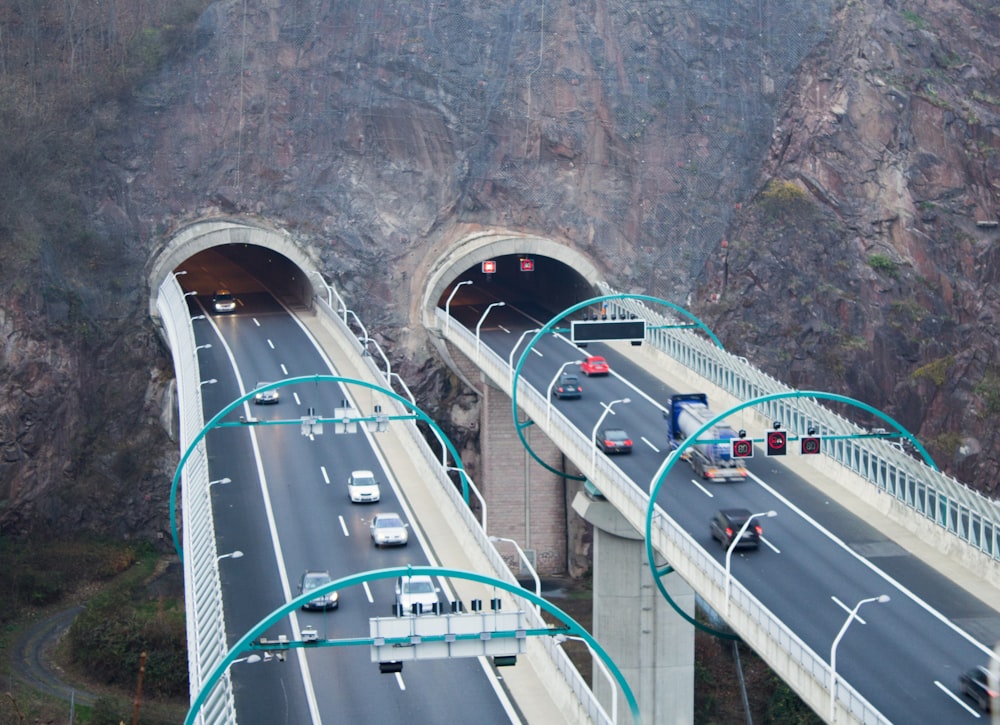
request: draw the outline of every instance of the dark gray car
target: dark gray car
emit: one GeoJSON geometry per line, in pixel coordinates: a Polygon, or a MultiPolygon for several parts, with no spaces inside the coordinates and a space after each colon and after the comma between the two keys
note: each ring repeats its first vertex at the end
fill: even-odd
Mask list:
{"type": "MultiPolygon", "coordinates": [[[[712,537],[717,540],[727,549],[732,545],[734,538],[753,514],[748,510],[742,508],[720,509],[713,517],[710,525],[712,537]]],[[[755,520],[746,529],[737,544],[737,548],[758,548],[762,532],[762,527],[755,520]]]]}
{"type": "Polygon", "coordinates": [[[582,397],[582,389],[579,384],[579,380],[577,376],[568,374],[562,374],[552,393],[555,398],[560,399],[575,399],[582,397]]]}

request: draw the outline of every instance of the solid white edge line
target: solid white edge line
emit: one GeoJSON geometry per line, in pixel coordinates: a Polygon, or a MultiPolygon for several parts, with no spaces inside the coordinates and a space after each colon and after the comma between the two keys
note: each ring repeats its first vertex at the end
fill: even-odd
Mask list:
{"type": "Polygon", "coordinates": [[[989,657],[993,656],[993,649],[982,644],[897,581],[851,548],[846,543],[824,528],[815,520],[775,490],[762,479],[752,472],[748,472],[748,477],[755,481],[764,489],[807,522],[823,535],[893,587],[932,616],[989,657]]]}
{"type": "MultiPolygon", "coordinates": [[[[274,554],[285,601],[293,599],[278,535],[265,474],[257,440],[255,428],[249,427],[250,440],[253,451],[274,554]]],[[[307,660],[304,648],[294,648],[299,666],[311,719],[315,725],[321,725],[322,722],[307,660]]],[[[240,371],[230,348],[213,320],[209,317],[220,343],[225,350],[236,377],[241,396],[245,394],[240,371]]],[[[301,638],[299,625],[297,619],[297,613],[293,611],[288,614],[294,636],[301,638]]],[[[247,418],[252,417],[249,404],[246,400],[243,405],[247,418]]]]}
{"type": "MultiPolygon", "coordinates": [[[[393,474],[384,457],[379,446],[375,444],[372,432],[364,427],[363,432],[398,499],[407,519],[411,522],[411,527],[416,535],[420,546],[432,566],[440,566],[440,562],[434,557],[427,544],[420,526],[415,520],[393,474]]],[[[477,657],[486,677],[512,725],[519,725],[522,721],[493,669],[489,666],[486,657],[477,657]]],[[[298,317],[289,311],[289,315],[298,324],[333,374],[337,374],[335,368],[323,349],[298,317]]],[[[440,582],[446,599],[450,602],[457,599],[447,582],[440,582]]],[[[349,398],[350,392],[345,385],[340,386],[349,398]]]]}

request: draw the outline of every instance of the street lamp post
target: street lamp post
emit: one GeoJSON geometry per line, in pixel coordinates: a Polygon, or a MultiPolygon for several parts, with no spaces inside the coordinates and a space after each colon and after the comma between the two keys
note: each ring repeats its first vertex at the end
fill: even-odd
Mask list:
{"type": "Polygon", "coordinates": [[[473,280],[464,280],[457,283],[447,299],[445,305],[445,313],[446,317],[445,324],[445,331],[447,332],[450,327],[450,303],[460,288],[465,285],[473,284],[473,280]]]}
{"type": "Polygon", "coordinates": [[[195,352],[205,349],[209,349],[213,348],[211,343],[207,343],[205,344],[199,345],[195,347],[195,352]]]}
{"type": "Polygon", "coordinates": [[[237,550],[232,552],[225,554],[217,556],[217,562],[227,558],[238,559],[244,557],[244,552],[237,550]]]}
{"type": "Polygon", "coordinates": [[[200,381],[199,385],[202,386],[206,385],[215,384],[219,381],[218,380],[214,378],[210,379],[206,380],[200,381]]]}
{"type": "Polygon", "coordinates": [[[522,334],[514,346],[509,356],[508,365],[510,372],[510,377],[511,385],[513,385],[514,368],[513,363],[513,358],[519,346],[527,335],[539,332],[540,328],[535,328],[537,329],[528,330],[523,333],[522,334]]]}
{"type": "Polygon", "coordinates": [[[208,485],[210,487],[214,485],[223,485],[231,483],[231,478],[227,477],[222,478],[210,481],[208,485]]]}
{"type": "Polygon", "coordinates": [[[477,498],[480,504],[482,513],[481,522],[481,528],[485,533],[487,530],[487,506],[483,497],[470,477],[463,468],[449,466],[445,466],[445,470],[451,472],[457,472],[468,486],[468,489],[472,491],[477,498]]]}
{"type": "Polygon", "coordinates": [[[505,306],[506,302],[501,301],[489,304],[477,324],[476,329],[476,351],[478,357],[480,346],[480,329],[485,319],[491,310],[495,307],[500,307],[505,306]]]}
{"type": "Polygon", "coordinates": [[[833,642],[831,647],[830,664],[831,681],[830,692],[830,722],[833,723],[835,719],[836,705],[836,687],[837,683],[836,666],[836,651],[839,643],[852,621],[856,618],[858,610],[865,604],[873,602],[884,603],[890,601],[889,595],[884,594],[879,596],[862,599],[854,606],[833,642]]]}
{"type": "Polygon", "coordinates": [[[332,293],[331,286],[327,284],[325,280],[320,272],[314,270],[312,273],[318,277],[326,290],[328,306],[332,309],[332,293]]]}
{"type": "Polygon", "coordinates": [[[549,424],[551,408],[552,391],[556,383],[560,378],[567,367],[571,365],[579,365],[582,361],[578,360],[574,360],[563,363],[550,383],[546,392],[546,424],[549,424]]]}
{"type": "Polygon", "coordinates": [[[631,402],[629,398],[614,400],[605,405],[602,401],[604,409],[593,429],[591,437],[592,447],[591,468],[593,473],[596,467],[596,452],[597,446],[596,441],[597,433],[606,416],[610,413],[613,407],[618,404],[628,404],[631,402]]]}
{"type": "MultiPolygon", "coordinates": [[[[540,579],[535,568],[533,566],[523,550],[515,540],[510,538],[494,536],[488,536],[489,540],[494,543],[502,541],[512,544],[517,551],[522,561],[528,569],[534,580],[535,586],[535,596],[541,598],[541,590],[540,579]]],[[[540,613],[540,608],[536,603],[536,611],[540,613]]]]}
{"type": "Polygon", "coordinates": [[[572,640],[584,643],[590,653],[593,660],[597,665],[608,682],[612,695],[611,704],[611,721],[613,725],[617,724],[618,689],[614,679],[604,663],[596,655],[586,640],[580,637],[562,634],[558,634],[553,637],[554,643],[561,644],[566,641],[572,640]]]}
{"type": "Polygon", "coordinates": [[[726,570],[726,583],[725,590],[727,614],[729,613],[731,588],[731,560],[732,554],[744,534],[755,518],[766,517],[770,518],[777,515],[777,511],[772,510],[765,512],[755,513],[749,516],[731,542],[727,549],[725,566],[726,570]]]}

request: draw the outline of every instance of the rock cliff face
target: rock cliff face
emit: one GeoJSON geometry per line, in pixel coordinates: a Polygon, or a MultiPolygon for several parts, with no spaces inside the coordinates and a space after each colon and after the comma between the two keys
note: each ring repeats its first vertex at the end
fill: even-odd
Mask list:
{"type": "MultiPolygon", "coordinates": [[[[123,448],[135,450],[135,430],[152,430],[162,392],[157,346],[140,313],[142,266],[173,228],[206,215],[225,213],[269,218],[320,250],[325,270],[397,356],[393,367],[420,391],[422,408],[445,415],[468,407],[410,325],[408,282],[416,260],[457,226],[496,225],[564,239],[592,258],[618,289],[657,295],[687,306],[710,323],[727,347],[797,385],[855,396],[895,417],[927,442],[939,464],[980,488],[993,491],[1000,444],[992,425],[1000,411],[1000,365],[997,363],[998,10],[978,2],[225,0],[206,6],[177,52],[127,98],[97,98],[86,114],[99,155],[86,163],[80,203],[87,212],[86,231],[121,262],[97,309],[134,306],[137,312],[92,325],[90,341],[44,331],[54,312],[10,290],[2,302],[9,338],[2,365],[5,522],[65,519],[65,507],[85,510],[68,490],[101,467],[90,443],[95,417],[122,428],[123,448]],[[48,420],[52,435],[25,448],[31,405],[20,390],[40,390],[34,418],[48,420]],[[133,405],[118,409],[87,382],[121,379],[115,389],[133,405]],[[138,338],[127,355],[89,354],[138,338]],[[35,342],[49,363],[32,368],[37,355],[11,339],[35,342]],[[59,496],[64,508],[24,504],[59,496]]],[[[163,513],[153,491],[165,487],[164,467],[143,458],[128,475],[112,470],[118,491],[134,474],[145,521],[163,513]]],[[[85,273],[56,284],[78,293],[100,276],[85,273]]],[[[171,456],[165,440],[143,437],[143,447],[171,456]]]]}

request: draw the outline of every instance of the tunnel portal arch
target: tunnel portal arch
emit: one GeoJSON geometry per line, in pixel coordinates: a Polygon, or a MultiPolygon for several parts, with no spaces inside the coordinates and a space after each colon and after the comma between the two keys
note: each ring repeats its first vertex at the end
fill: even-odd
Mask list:
{"type": "Polygon", "coordinates": [[[570,244],[550,238],[504,230],[482,230],[468,234],[452,245],[439,257],[431,260],[425,274],[415,275],[415,282],[421,287],[419,296],[415,294],[414,299],[419,299],[419,314],[424,326],[432,329],[436,327],[435,309],[447,289],[468,269],[479,266],[483,261],[517,255],[528,257],[545,257],[558,261],[575,272],[595,292],[603,276],[587,256],[575,249],[570,244]]]}
{"type": "Polygon", "coordinates": [[[187,260],[206,250],[231,245],[244,245],[274,252],[287,260],[287,264],[298,268],[302,273],[301,277],[295,280],[297,289],[292,293],[308,306],[315,294],[325,295],[325,288],[321,287],[321,275],[312,255],[311,250],[296,242],[287,232],[258,221],[223,219],[210,219],[196,222],[183,227],[171,236],[149,265],[147,277],[150,291],[149,312],[152,319],[158,320],[156,300],[161,283],[187,260]]]}

